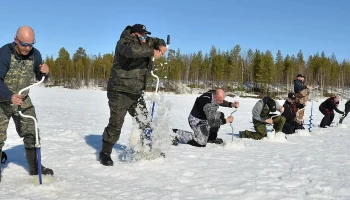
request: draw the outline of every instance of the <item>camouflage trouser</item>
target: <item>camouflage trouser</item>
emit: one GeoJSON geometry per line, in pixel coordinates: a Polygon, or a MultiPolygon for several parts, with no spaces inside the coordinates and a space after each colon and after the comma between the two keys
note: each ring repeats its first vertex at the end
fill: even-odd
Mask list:
{"type": "MultiPolygon", "coordinates": [[[[254,139],[259,140],[267,136],[266,125],[266,123],[255,120],[253,120],[255,132],[253,132],[246,130],[240,133],[240,137],[243,138],[250,138],[254,139]]],[[[274,118],[273,119],[273,127],[275,130],[275,132],[279,132],[283,130],[282,129],[285,123],[285,117],[283,116],[279,116],[274,118]]]]}
{"type": "Polygon", "coordinates": [[[147,118],[148,114],[145,102],[143,96],[141,95],[125,93],[113,91],[107,91],[107,96],[109,100],[108,102],[110,110],[110,115],[109,122],[103,133],[103,140],[107,142],[112,144],[116,143],[119,139],[124,121],[125,115],[126,117],[127,112],[133,117],[135,118],[139,125],[139,128],[143,130],[147,128],[149,122],[147,118]]]}
{"type": "Polygon", "coordinates": [[[189,141],[193,140],[200,145],[201,145],[205,146],[207,143],[209,135],[210,129],[209,125],[207,120],[203,120],[196,118],[191,115],[189,115],[188,120],[190,126],[193,131],[193,132],[188,131],[180,130],[177,131],[177,137],[179,141],[179,143],[187,144],[189,141]]]}
{"type": "MultiPolygon", "coordinates": [[[[27,148],[31,148],[35,147],[35,125],[33,119],[20,117],[17,105],[11,104],[4,102],[0,102],[0,150],[4,145],[5,140],[6,142],[7,136],[7,130],[10,118],[12,117],[15,124],[16,130],[19,136],[23,138],[24,146],[27,148]]],[[[23,114],[32,116],[36,118],[35,109],[33,105],[29,96],[24,99],[22,106],[22,112],[23,114]]]]}
{"type": "Polygon", "coordinates": [[[297,102],[305,106],[307,104],[308,98],[308,91],[309,90],[305,89],[303,90],[299,93],[297,93],[295,94],[296,98],[296,102],[297,102]]]}

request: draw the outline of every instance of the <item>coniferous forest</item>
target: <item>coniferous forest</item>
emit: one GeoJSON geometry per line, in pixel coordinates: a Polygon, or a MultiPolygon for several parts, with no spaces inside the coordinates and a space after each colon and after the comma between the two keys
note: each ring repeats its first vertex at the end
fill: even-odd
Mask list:
{"type": "MultiPolygon", "coordinates": [[[[179,85],[194,88],[210,89],[219,87],[231,92],[240,91],[250,92],[262,95],[269,95],[274,96],[285,93],[293,90],[293,81],[300,72],[306,76],[305,84],[314,86],[319,85],[325,96],[342,93],[350,86],[350,65],[349,60],[338,61],[335,54],[327,55],[323,52],[305,57],[301,49],[296,55],[284,55],[282,51],[278,51],[275,56],[268,50],[264,52],[256,49],[242,50],[239,44],[228,51],[222,51],[213,46],[207,54],[201,51],[191,54],[182,54],[180,50],[169,49],[167,55],[155,61],[154,66],[155,72],[159,77],[161,81],[160,90],[178,92],[179,85]]],[[[50,67],[50,80],[49,84],[56,86],[62,86],[77,89],[83,86],[91,87],[95,86],[100,87],[105,89],[109,77],[113,62],[114,53],[101,54],[89,56],[83,47],[79,47],[73,55],[70,55],[68,51],[63,47],[59,50],[57,59],[47,56],[45,61],[50,67]]],[[[151,90],[152,76],[149,79],[149,89],[151,90]]]]}

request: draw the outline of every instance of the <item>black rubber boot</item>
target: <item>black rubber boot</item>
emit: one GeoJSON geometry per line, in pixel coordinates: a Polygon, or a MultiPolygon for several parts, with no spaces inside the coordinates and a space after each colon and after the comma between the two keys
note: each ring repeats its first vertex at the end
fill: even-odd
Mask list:
{"type": "MultiPolygon", "coordinates": [[[[37,160],[36,152],[35,148],[25,148],[26,157],[29,168],[29,175],[38,175],[37,160]]],[[[53,170],[49,168],[47,168],[42,165],[41,166],[41,174],[44,175],[52,175],[53,177],[54,173],[53,170]]]]}
{"type": "Polygon", "coordinates": [[[101,164],[107,166],[113,166],[113,159],[112,161],[110,154],[111,156],[112,149],[114,144],[109,143],[104,141],[102,141],[102,149],[100,153],[100,157],[99,159],[101,164]]]}

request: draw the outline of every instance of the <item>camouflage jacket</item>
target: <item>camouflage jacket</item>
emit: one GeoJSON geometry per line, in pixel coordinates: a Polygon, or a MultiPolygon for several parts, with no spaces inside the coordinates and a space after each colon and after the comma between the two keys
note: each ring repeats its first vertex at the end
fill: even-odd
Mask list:
{"type": "Polygon", "coordinates": [[[129,93],[136,94],[141,94],[146,87],[146,78],[153,66],[152,59],[153,54],[154,56],[154,49],[158,49],[161,45],[165,46],[166,45],[164,40],[158,38],[154,38],[148,37],[145,44],[140,42],[139,38],[131,36],[130,31],[131,27],[127,26],[120,36],[120,40],[118,41],[116,46],[113,66],[111,70],[111,73],[107,88],[108,91],[116,91],[129,93]]]}
{"type": "MultiPolygon", "coordinates": [[[[15,43],[9,43],[0,48],[0,102],[7,102],[11,101],[11,98],[14,93],[18,93],[22,89],[30,85],[35,75],[36,79],[39,80],[41,79],[40,69],[39,66],[42,62],[42,58],[40,53],[37,49],[33,48],[26,57],[18,54],[15,50],[15,43]]],[[[22,94],[26,95],[30,92],[27,90],[22,94]]]]}

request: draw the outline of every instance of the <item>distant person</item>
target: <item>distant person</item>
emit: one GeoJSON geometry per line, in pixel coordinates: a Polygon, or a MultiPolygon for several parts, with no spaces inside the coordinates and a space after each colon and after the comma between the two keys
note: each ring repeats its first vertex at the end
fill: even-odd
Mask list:
{"type": "MultiPolygon", "coordinates": [[[[14,38],[14,42],[7,44],[0,48],[0,153],[7,137],[7,129],[11,116],[14,122],[19,136],[23,139],[26,157],[29,168],[29,175],[38,175],[37,162],[37,158],[35,149],[36,137],[35,125],[33,119],[20,117],[18,107],[21,106],[23,114],[36,117],[35,108],[30,99],[28,90],[19,95],[18,92],[22,89],[30,85],[34,75],[37,80],[41,80],[42,74],[46,74],[46,79],[49,72],[49,65],[42,63],[42,58],[40,52],[34,47],[35,39],[35,35],[33,29],[28,26],[23,26],[18,29],[14,38]]],[[[41,172],[45,175],[54,175],[53,170],[45,167],[41,165],[41,172]]]]}
{"type": "Polygon", "coordinates": [[[319,109],[320,111],[324,116],[320,124],[321,129],[322,128],[326,128],[330,126],[333,121],[334,117],[335,116],[334,111],[338,112],[338,113],[343,115],[344,113],[337,108],[339,105],[340,97],[341,96],[337,95],[327,99],[323,102],[320,104],[319,109]]]}
{"type": "Polygon", "coordinates": [[[227,123],[232,123],[234,118],[231,116],[225,118],[224,113],[218,111],[219,106],[228,107],[232,107],[239,108],[239,101],[229,102],[224,100],[226,96],[224,90],[220,89],[216,90],[211,90],[201,95],[197,98],[189,115],[188,120],[190,126],[193,132],[186,131],[177,129],[172,129],[176,134],[176,140],[180,143],[185,144],[189,144],[193,146],[200,147],[205,147],[207,143],[211,143],[222,144],[223,140],[217,137],[220,126],[221,126],[227,123]]]}
{"type": "Polygon", "coordinates": [[[297,77],[298,78],[294,80],[294,94],[295,92],[297,102],[301,104],[306,105],[308,100],[308,94],[310,93],[307,91],[312,89],[312,87],[310,86],[306,86],[304,82],[305,78],[305,76],[301,74],[298,74],[297,77]]]}
{"type": "Polygon", "coordinates": [[[298,111],[298,109],[302,109],[304,107],[303,105],[296,102],[296,97],[294,93],[289,93],[287,99],[283,105],[284,109],[284,111],[281,115],[285,117],[286,121],[283,127],[282,132],[286,134],[291,134],[295,133],[296,130],[301,129],[305,129],[303,126],[303,122],[302,118],[298,118],[300,117],[298,111]]]}
{"type": "Polygon", "coordinates": [[[257,102],[253,108],[252,112],[254,128],[256,132],[248,131],[250,130],[240,131],[239,133],[239,137],[242,138],[251,138],[257,140],[259,140],[267,136],[266,125],[269,124],[273,124],[273,128],[274,128],[276,132],[281,132],[285,122],[286,118],[283,116],[272,117],[274,114],[274,112],[278,111],[281,113],[285,112],[284,111],[284,107],[280,106],[278,102],[268,96],[265,96],[265,97],[257,102]]]}
{"type": "MultiPolygon", "coordinates": [[[[113,146],[119,139],[126,114],[128,113],[135,118],[139,125],[139,128],[145,132],[150,128],[147,117],[148,115],[147,108],[143,97],[143,93],[146,87],[147,77],[149,76],[152,69],[152,57],[156,59],[160,58],[167,50],[167,48],[164,40],[154,37],[148,37],[152,33],[147,30],[145,26],[141,24],[136,24],[132,26],[127,26],[121,34],[120,38],[116,46],[113,65],[107,87],[107,96],[109,101],[110,115],[109,122],[102,135],[102,147],[100,153],[100,164],[107,166],[113,166],[113,161],[111,158],[111,154],[113,146]]],[[[146,137],[146,133],[141,136],[146,137]]]]}
{"type": "Polygon", "coordinates": [[[345,104],[345,109],[344,113],[341,118],[339,122],[341,125],[344,119],[348,114],[350,110],[350,100],[348,100],[345,104]]]}

